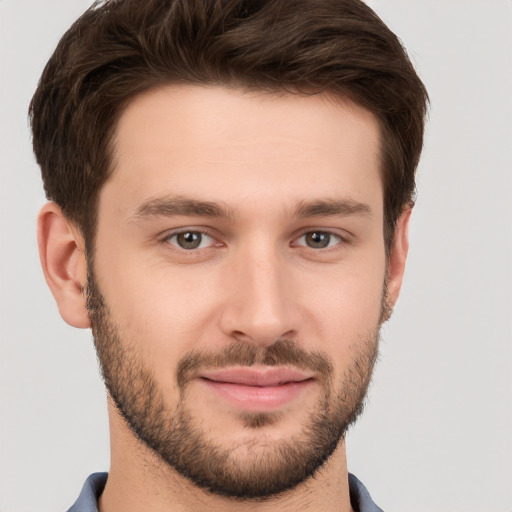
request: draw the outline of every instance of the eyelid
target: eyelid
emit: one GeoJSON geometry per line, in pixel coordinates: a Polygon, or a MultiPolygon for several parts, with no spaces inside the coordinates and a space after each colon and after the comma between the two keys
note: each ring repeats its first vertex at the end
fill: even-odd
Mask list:
{"type": "Polygon", "coordinates": [[[161,243],[170,245],[177,250],[190,253],[203,249],[206,249],[220,244],[217,237],[215,236],[205,228],[192,226],[187,226],[187,227],[172,229],[174,230],[167,231],[159,238],[161,243]],[[182,247],[175,243],[170,242],[172,238],[185,233],[197,233],[202,235],[202,236],[210,238],[211,242],[205,247],[199,247],[192,249],[186,249],[182,247]]]}
{"type": "MultiPolygon", "coordinates": [[[[207,249],[211,247],[225,245],[220,239],[218,234],[212,233],[211,229],[200,226],[183,226],[185,227],[175,228],[164,232],[158,238],[161,243],[170,245],[174,248],[178,250],[190,253],[202,249],[207,249]],[[172,238],[181,234],[190,232],[198,233],[212,240],[206,247],[199,247],[195,249],[185,249],[174,243],[169,242],[172,238]]],[[[339,229],[320,227],[307,227],[300,230],[292,239],[291,246],[297,246],[316,251],[321,251],[326,252],[335,248],[339,245],[345,245],[351,243],[352,235],[344,230],[341,234],[339,229]],[[324,248],[317,248],[311,247],[303,243],[296,242],[308,234],[316,232],[327,234],[338,239],[337,243],[328,246],[324,248]]]]}
{"type": "Polygon", "coordinates": [[[326,228],[313,228],[315,227],[303,229],[293,240],[292,245],[296,245],[308,249],[315,251],[321,251],[325,252],[334,249],[340,245],[345,245],[350,243],[350,234],[345,232],[342,234],[337,230],[326,228]],[[329,236],[334,237],[338,240],[337,243],[328,246],[324,248],[317,248],[311,247],[305,244],[298,244],[297,241],[309,234],[314,232],[328,234],[329,236]]]}

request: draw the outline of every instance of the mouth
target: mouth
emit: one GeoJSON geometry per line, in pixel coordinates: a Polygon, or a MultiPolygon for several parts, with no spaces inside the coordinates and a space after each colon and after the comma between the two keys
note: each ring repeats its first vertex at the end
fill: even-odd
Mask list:
{"type": "Polygon", "coordinates": [[[301,396],[315,383],[314,375],[303,371],[284,367],[263,367],[239,367],[208,371],[204,371],[198,376],[198,380],[212,393],[238,410],[250,412],[272,412],[283,408],[301,396]]]}

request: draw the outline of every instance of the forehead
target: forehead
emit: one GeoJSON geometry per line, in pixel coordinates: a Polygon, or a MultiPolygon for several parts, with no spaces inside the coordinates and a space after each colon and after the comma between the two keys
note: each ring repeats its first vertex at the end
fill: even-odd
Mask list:
{"type": "Polygon", "coordinates": [[[278,195],[284,205],[331,196],[348,196],[352,200],[382,202],[382,190],[379,173],[379,128],[377,120],[371,113],[349,101],[322,94],[314,95],[256,93],[211,86],[172,85],[149,91],[136,97],[127,107],[119,121],[114,138],[114,171],[101,196],[121,191],[127,210],[162,193],[232,203],[234,207],[243,206],[249,201],[265,201],[278,195]]]}

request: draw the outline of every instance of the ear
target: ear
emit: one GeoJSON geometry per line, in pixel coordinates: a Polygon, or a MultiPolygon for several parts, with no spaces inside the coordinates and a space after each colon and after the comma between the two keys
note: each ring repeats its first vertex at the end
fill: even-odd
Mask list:
{"type": "Polygon", "coordinates": [[[402,212],[396,224],[393,240],[390,250],[387,273],[387,306],[388,312],[386,320],[388,319],[393,308],[398,298],[402,283],[409,246],[409,223],[412,210],[411,206],[402,212]]]}
{"type": "Polygon", "coordinates": [[[84,242],[79,230],[68,221],[59,207],[54,202],[49,202],[41,209],[38,219],[38,240],[39,254],[46,281],[56,301],[60,314],[65,321],[72,326],[80,328],[86,328],[90,326],[89,318],[84,293],[87,276],[87,267],[84,242]]]}

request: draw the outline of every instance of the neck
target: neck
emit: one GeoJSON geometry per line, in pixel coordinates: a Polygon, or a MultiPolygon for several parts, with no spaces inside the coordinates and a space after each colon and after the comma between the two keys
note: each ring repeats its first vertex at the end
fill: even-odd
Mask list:
{"type": "Polygon", "coordinates": [[[99,502],[99,512],[134,512],[142,510],[146,512],[206,510],[214,512],[248,511],[261,512],[271,511],[294,512],[298,510],[305,512],[322,510],[324,512],[353,512],[350,503],[345,447],[342,440],[333,454],[314,476],[291,490],[263,500],[243,500],[228,498],[210,493],[198,487],[166,464],[151,450],[137,439],[128,427],[113,405],[109,403],[111,451],[111,466],[107,483],[99,502]]]}

